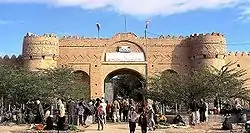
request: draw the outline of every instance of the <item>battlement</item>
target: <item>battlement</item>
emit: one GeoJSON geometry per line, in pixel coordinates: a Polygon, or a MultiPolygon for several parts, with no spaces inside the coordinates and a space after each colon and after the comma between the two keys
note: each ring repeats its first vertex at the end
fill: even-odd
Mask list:
{"type": "Polygon", "coordinates": [[[45,34],[41,36],[31,33],[27,33],[25,37],[24,38],[23,43],[23,47],[30,47],[32,45],[45,45],[45,46],[49,45],[53,45],[57,46],[59,45],[58,41],[59,43],[59,37],[58,39],[57,35],[53,34],[45,34]]]}
{"type": "Polygon", "coordinates": [[[36,34],[28,32],[25,36],[25,38],[30,38],[43,37],[53,38],[57,38],[59,37],[55,34],[51,33],[45,33],[44,35],[40,36],[36,34]]]}
{"type": "Polygon", "coordinates": [[[18,57],[15,55],[10,56],[8,55],[4,55],[6,56],[1,57],[3,56],[0,56],[0,65],[22,65],[23,61],[23,59],[22,55],[19,55],[18,57]]]}
{"type": "Polygon", "coordinates": [[[67,39],[71,39],[72,41],[72,39],[77,40],[108,40],[108,38],[98,38],[94,37],[92,38],[83,36],[73,35],[67,35],[69,36],[64,35],[59,39],[65,39],[63,40],[67,39]]]}
{"type": "Polygon", "coordinates": [[[250,52],[229,52],[228,51],[227,56],[239,56],[250,57],[250,52]]]}
{"type": "MultiPolygon", "coordinates": [[[[113,36],[114,37],[108,38],[100,38],[92,37],[94,38],[89,37],[74,35],[70,35],[66,36],[66,35],[63,36],[59,39],[68,39],[83,40],[105,40],[114,39],[118,37],[118,38],[121,37],[130,37],[138,39],[145,39],[145,37],[139,37],[133,33],[132,32],[130,33],[118,33],[113,36]]],[[[159,37],[148,37],[147,39],[151,40],[152,39],[160,39],[158,40],[164,39],[168,39],[181,40],[189,38],[189,36],[181,36],[183,35],[178,36],[172,35],[173,36],[169,35],[165,35],[167,36],[160,35],[159,37]]]]}
{"type": "MultiPolygon", "coordinates": [[[[225,37],[224,34],[215,32],[211,32],[213,33],[197,34],[199,33],[192,34],[189,36],[184,36],[180,35],[180,36],[173,35],[169,35],[163,36],[165,35],[161,35],[158,37],[149,37],[146,39],[175,39],[179,40],[181,39],[185,39],[192,38],[190,39],[199,38],[216,37],[225,37]]],[[[62,36],[61,39],[84,39],[89,40],[87,39],[96,40],[94,39],[105,40],[112,39],[114,38],[127,36],[125,37],[131,37],[141,39],[145,39],[145,37],[138,37],[135,33],[131,32],[124,33],[120,32],[121,33],[116,33],[113,37],[109,38],[104,38],[88,37],[75,35],[71,35],[65,36],[67,35],[62,36]]],[[[39,38],[43,37],[50,38],[57,38],[59,37],[55,34],[47,33],[41,36],[37,35],[38,34],[30,33],[30,32],[26,34],[25,38],[39,38]]]]}
{"type": "Polygon", "coordinates": [[[199,37],[197,38],[209,37],[213,37],[211,36],[218,37],[224,37],[224,34],[215,32],[211,32],[213,33],[200,34],[194,33],[196,34],[192,34],[191,33],[190,38],[196,38],[199,37]]]}

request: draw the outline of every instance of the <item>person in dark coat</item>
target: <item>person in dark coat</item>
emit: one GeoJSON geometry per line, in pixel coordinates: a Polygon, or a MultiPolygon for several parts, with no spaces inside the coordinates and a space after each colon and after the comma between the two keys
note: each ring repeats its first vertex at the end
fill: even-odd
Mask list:
{"type": "Polygon", "coordinates": [[[40,124],[44,123],[44,111],[42,106],[39,100],[36,101],[37,105],[37,110],[36,114],[35,121],[36,124],[40,124]]]}
{"type": "Polygon", "coordinates": [[[200,122],[205,122],[206,120],[205,111],[206,113],[206,104],[202,98],[201,101],[199,102],[201,102],[199,110],[200,116],[200,122]]]}
{"type": "Polygon", "coordinates": [[[148,121],[147,115],[145,111],[146,110],[143,110],[139,118],[138,124],[139,124],[140,127],[141,125],[141,132],[143,133],[147,133],[148,121]]]}
{"type": "Polygon", "coordinates": [[[233,128],[232,127],[232,123],[230,122],[228,117],[226,117],[222,125],[222,130],[232,130],[233,128]]]}
{"type": "Polygon", "coordinates": [[[53,119],[52,121],[53,115],[52,115],[48,117],[46,121],[46,125],[45,130],[53,130],[53,119]]]}
{"type": "Polygon", "coordinates": [[[194,125],[199,123],[199,113],[198,109],[199,111],[199,106],[195,99],[194,98],[190,105],[190,109],[192,113],[192,124],[194,125]]]}
{"type": "Polygon", "coordinates": [[[72,125],[76,124],[76,121],[75,123],[76,117],[75,119],[76,115],[76,103],[71,99],[70,98],[68,105],[68,123],[72,125]]]}

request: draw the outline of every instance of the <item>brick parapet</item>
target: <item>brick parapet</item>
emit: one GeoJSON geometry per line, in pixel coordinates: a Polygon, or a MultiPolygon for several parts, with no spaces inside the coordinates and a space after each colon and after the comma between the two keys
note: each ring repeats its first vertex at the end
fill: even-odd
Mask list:
{"type": "Polygon", "coordinates": [[[50,55],[54,55],[59,56],[59,38],[54,34],[44,34],[43,36],[39,36],[31,33],[27,33],[25,37],[24,36],[23,45],[23,56],[25,57],[39,55],[39,56],[50,55]]]}
{"type": "Polygon", "coordinates": [[[15,65],[22,66],[23,64],[23,59],[22,55],[16,56],[17,55],[12,55],[11,57],[8,55],[4,55],[6,56],[1,57],[3,56],[0,56],[0,64],[3,65],[15,65]]]}

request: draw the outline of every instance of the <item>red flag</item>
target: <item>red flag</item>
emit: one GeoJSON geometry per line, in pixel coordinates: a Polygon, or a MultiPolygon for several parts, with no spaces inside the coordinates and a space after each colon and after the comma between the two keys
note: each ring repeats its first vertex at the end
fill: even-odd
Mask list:
{"type": "Polygon", "coordinates": [[[100,30],[101,26],[99,23],[96,23],[96,24],[98,31],[100,30]]]}
{"type": "Polygon", "coordinates": [[[146,27],[144,28],[148,29],[150,22],[151,21],[146,21],[146,27]]]}

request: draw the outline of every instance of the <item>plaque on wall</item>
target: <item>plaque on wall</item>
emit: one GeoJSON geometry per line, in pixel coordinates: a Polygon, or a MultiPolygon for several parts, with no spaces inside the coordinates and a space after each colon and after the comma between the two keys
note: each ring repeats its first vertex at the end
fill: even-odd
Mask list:
{"type": "Polygon", "coordinates": [[[131,53],[131,51],[130,46],[119,46],[118,48],[118,52],[123,53],[131,53]]]}
{"type": "Polygon", "coordinates": [[[109,62],[140,62],[145,61],[144,53],[106,53],[106,61],[109,62]]]}

